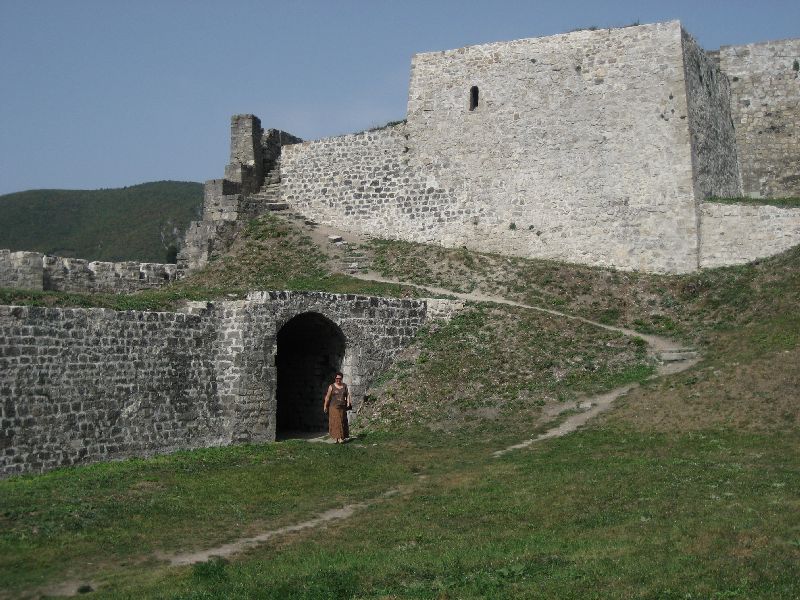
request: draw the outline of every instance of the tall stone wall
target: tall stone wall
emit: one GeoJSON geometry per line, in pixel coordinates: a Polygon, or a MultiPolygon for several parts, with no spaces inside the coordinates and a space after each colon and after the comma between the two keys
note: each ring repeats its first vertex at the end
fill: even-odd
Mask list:
{"type": "Polygon", "coordinates": [[[682,31],[689,126],[691,135],[692,159],[696,198],[701,199],[712,197],[737,197],[741,195],[741,186],[734,127],[730,109],[731,98],[728,80],[713,58],[709,57],[690,35],[682,31]]]}
{"type": "Polygon", "coordinates": [[[696,196],[716,189],[734,193],[739,188],[731,119],[715,112],[728,102],[727,89],[715,68],[675,22],[611,30],[583,31],[551,37],[483,45],[414,56],[412,65],[407,124],[376,131],[300,144],[285,150],[281,166],[283,199],[311,218],[358,232],[507,254],[659,272],[686,272],[698,269],[698,220],[696,196]],[[713,84],[702,77],[713,71],[713,84]]]}
{"type": "MultiPolygon", "coordinates": [[[[59,466],[239,442],[262,442],[276,439],[276,397],[278,333],[294,316],[313,314],[341,332],[346,345],[341,367],[357,408],[369,384],[412,339],[422,324],[429,318],[427,302],[314,292],[255,292],[247,300],[194,305],[184,313],[122,312],[100,309],[66,309],[0,306],[0,477],[18,473],[43,471],[59,466]]],[[[440,300],[434,303],[433,317],[449,316],[459,305],[440,300]]],[[[313,409],[321,412],[321,397],[313,409]]]]}
{"type": "Polygon", "coordinates": [[[475,249],[630,269],[681,272],[697,269],[696,223],[687,100],[680,23],[674,22],[619,29],[577,32],[542,38],[484,45],[414,56],[408,104],[408,127],[412,143],[411,166],[426,169],[442,188],[454,188],[454,205],[475,207],[458,222],[446,228],[443,237],[448,245],[462,244],[475,249]],[[471,109],[472,87],[477,87],[477,106],[471,109]]]}
{"type": "MultiPolygon", "coordinates": [[[[376,130],[282,147],[279,182],[273,178],[264,198],[278,199],[312,219],[353,232],[514,255],[653,272],[682,273],[700,268],[702,201],[713,197],[799,195],[800,39],[704,52],[675,21],[489,44],[418,55],[413,57],[406,122],[376,130]]],[[[253,213],[246,199],[216,194],[216,218],[237,223],[253,213]]],[[[202,266],[221,235],[212,227],[199,228],[186,237],[198,250],[188,267],[202,266]]],[[[235,115],[234,123],[246,123],[247,136],[238,124],[232,128],[232,165],[242,139],[254,144],[257,118],[235,115]]],[[[262,160],[266,162],[284,142],[271,130],[262,136],[262,160]]]]}
{"type": "Polygon", "coordinates": [[[800,208],[783,208],[766,205],[735,204],[706,202],[701,206],[701,267],[708,268],[741,264],[780,253],[800,243],[800,208]]]}
{"type": "Polygon", "coordinates": [[[746,195],[757,198],[794,197],[800,196],[800,39],[722,47],[719,52],[720,66],[730,80],[732,98],[731,109],[736,131],[737,144],[744,191],[746,195]]]}
{"type": "Polygon", "coordinates": [[[65,465],[225,443],[224,415],[215,393],[213,342],[217,339],[211,322],[195,316],[166,313],[118,312],[101,309],[62,309],[0,306],[0,476],[24,472],[38,472],[65,465]]]}
{"type": "Polygon", "coordinates": [[[32,252],[0,250],[0,287],[52,291],[126,293],[146,289],[155,289],[177,278],[177,267],[173,264],[126,262],[105,262],[53,256],[32,252]]]}
{"type": "MultiPolygon", "coordinates": [[[[281,157],[281,198],[295,209],[321,222],[338,225],[345,229],[391,236],[400,236],[411,233],[413,224],[407,222],[418,214],[415,199],[408,192],[424,193],[424,188],[413,189],[406,153],[408,149],[404,124],[378,130],[302,143],[286,147],[281,157]]],[[[429,205],[427,210],[437,210],[437,206],[429,205]]]]}

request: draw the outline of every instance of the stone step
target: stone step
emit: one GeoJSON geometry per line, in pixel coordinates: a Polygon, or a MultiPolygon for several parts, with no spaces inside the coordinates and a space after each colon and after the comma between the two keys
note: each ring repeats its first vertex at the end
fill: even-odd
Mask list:
{"type": "Polygon", "coordinates": [[[264,204],[265,208],[271,211],[280,211],[287,210],[289,207],[288,203],[278,202],[270,202],[264,204]]]}
{"type": "Polygon", "coordinates": [[[340,270],[346,273],[350,273],[351,274],[356,273],[360,271],[365,267],[359,263],[353,262],[344,262],[340,264],[340,270]]]}
{"type": "Polygon", "coordinates": [[[282,195],[278,192],[273,192],[269,191],[265,192],[261,191],[251,195],[251,198],[260,199],[264,199],[277,198],[282,195]]]}
{"type": "Polygon", "coordinates": [[[663,352],[659,355],[659,359],[663,362],[675,362],[694,359],[698,357],[698,353],[694,350],[684,349],[682,350],[663,352]]]}

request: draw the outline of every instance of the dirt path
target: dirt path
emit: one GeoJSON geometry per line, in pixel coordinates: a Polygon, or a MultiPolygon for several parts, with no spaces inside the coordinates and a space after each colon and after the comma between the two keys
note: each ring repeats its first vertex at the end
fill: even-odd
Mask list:
{"type": "Polygon", "coordinates": [[[443,295],[448,295],[464,301],[489,302],[523,308],[582,322],[603,329],[620,333],[630,337],[637,337],[646,341],[652,354],[660,359],[662,363],[659,367],[658,375],[669,374],[682,371],[696,363],[697,354],[694,349],[688,348],[679,342],[666,337],[656,335],[640,333],[626,328],[605,324],[582,317],[547,308],[517,302],[501,297],[478,292],[462,293],[432,286],[424,286],[391,278],[385,278],[373,272],[356,274],[352,276],[367,281],[400,284],[443,295]]]}
{"type": "Polygon", "coordinates": [[[275,537],[321,526],[334,521],[347,519],[353,516],[356,512],[374,504],[402,493],[407,493],[411,489],[407,486],[402,488],[393,488],[372,499],[363,502],[348,504],[341,507],[328,510],[302,522],[268,531],[251,537],[241,538],[230,543],[204,550],[188,553],[171,555],[163,554],[156,555],[160,559],[168,562],[174,566],[188,565],[207,561],[213,558],[224,558],[245,551],[271,539],[275,537]]]}
{"type": "MultiPolygon", "coordinates": [[[[696,351],[666,337],[639,333],[633,330],[601,323],[552,309],[529,305],[482,293],[460,293],[442,288],[421,285],[383,277],[373,272],[353,274],[362,280],[406,285],[438,294],[450,296],[466,301],[489,302],[528,309],[582,322],[600,328],[645,340],[649,347],[650,354],[656,357],[660,363],[654,378],[683,371],[691,367],[699,361],[696,351]]],[[[357,512],[399,493],[410,493],[411,487],[392,489],[375,498],[363,502],[350,504],[323,512],[308,520],[237,540],[214,548],[188,553],[172,555],[159,555],[158,558],[176,566],[204,562],[214,557],[224,558],[249,549],[278,536],[320,527],[332,522],[348,519],[357,512]]],[[[583,399],[578,406],[583,411],[571,415],[556,426],[535,437],[493,452],[492,457],[497,458],[513,451],[527,448],[543,440],[564,436],[573,432],[599,414],[609,409],[615,400],[638,387],[637,382],[619,387],[608,392],[583,399]]],[[[327,236],[332,234],[329,228],[319,227],[316,242],[324,244],[327,236]]],[[[321,441],[321,437],[309,441],[321,441]]]]}

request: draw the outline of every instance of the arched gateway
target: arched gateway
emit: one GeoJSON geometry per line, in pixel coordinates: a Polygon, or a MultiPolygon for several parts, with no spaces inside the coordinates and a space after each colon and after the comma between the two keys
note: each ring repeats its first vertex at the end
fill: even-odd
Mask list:
{"type": "Polygon", "coordinates": [[[327,418],[322,409],[322,400],[328,384],[332,382],[335,373],[342,369],[345,354],[346,338],[339,326],[321,314],[314,312],[306,312],[293,317],[277,332],[276,375],[276,437],[283,438],[304,432],[321,432],[327,429],[327,418]]]}
{"type": "Polygon", "coordinates": [[[0,351],[8,359],[0,370],[0,390],[10,391],[5,400],[6,447],[0,455],[0,478],[19,473],[42,471],[65,465],[237,443],[263,443],[296,431],[326,430],[325,416],[321,409],[324,390],[336,370],[343,371],[357,411],[370,385],[411,341],[421,326],[431,318],[444,317],[456,306],[445,300],[403,299],[293,291],[264,291],[250,293],[245,300],[193,303],[179,313],[95,309],[0,306],[0,351]],[[31,346],[29,332],[35,329],[37,347],[45,351],[22,355],[16,349],[31,346]],[[76,370],[69,356],[89,355],[86,369],[76,370]],[[53,398],[62,398],[58,414],[53,412],[53,398]]]}

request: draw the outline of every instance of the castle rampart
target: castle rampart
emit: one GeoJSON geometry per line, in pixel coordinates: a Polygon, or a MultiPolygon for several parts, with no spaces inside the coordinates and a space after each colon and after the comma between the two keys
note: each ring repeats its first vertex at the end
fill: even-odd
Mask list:
{"type": "Polygon", "coordinates": [[[703,238],[700,265],[704,268],[741,264],[780,253],[800,243],[800,208],[784,208],[767,205],[735,204],[706,202],[701,205],[702,232],[703,238]]]}
{"type": "Polygon", "coordinates": [[[723,46],[719,52],[720,66],[730,81],[732,96],[731,108],[736,134],[744,193],[754,198],[800,197],[800,39],[795,39],[736,46],[723,46]]]}
{"type": "MultiPolygon", "coordinates": [[[[760,257],[763,251],[800,243],[788,227],[777,241],[726,255],[718,237],[728,217],[734,229],[745,227],[750,214],[755,232],[769,210],[750,209],[738,215],[703,207],[707,199],[742,196],[738,132],[730,108],[738,99],[717,63],[729,64],[725,48],[720,58],[706,54],[677,21],[611,30],[583,31],[537,39],[518,40],[417,55],[413,59],[406,123],[357,134],[308,142],[285,148],[281,164],[281,198],[304,215],[324,223],[365,234],[524,256],[655,272],[688,273],[704,266],[741,263],[743,256],[760,257]],[[708,249],[704,252],[704,222],[708,227],[708,249]]],[[[791,179],[799,153],[796,146],[783,145],[773,167],[791,179]]],[[[745,144],[745,151],[770,159],[769,154],[745,144]]],[[[786,208],[785,222],[791,222],[796,212],[786,208]]],[[[796,101],[790,118],[799,119],[796,101]]]]}
{"type": "Polygon", "coordinates": [[[107,262],[52,256],[35,252],[0,250],[0,287],[16,288],[43,291],[96,292],[122,293],[157,288],[177,278],[177,267],[173,264],[127,262],[107,262]]]}
{"type": "Polygon", "coordinates": [[[58,466],[243,442],[264,442],[286,431],[324,429],[321,395],[335,370],[342,369],[358,408],[370,383],[412,339],[420,326],[430,318],[449,315],[460,303],[444,301],[405,300],[311,292],[253,292],[246,300],[195,304],[185,313],[179,313],[0,306],[0,477],[18,473],[44,471],[58,466]]]}

